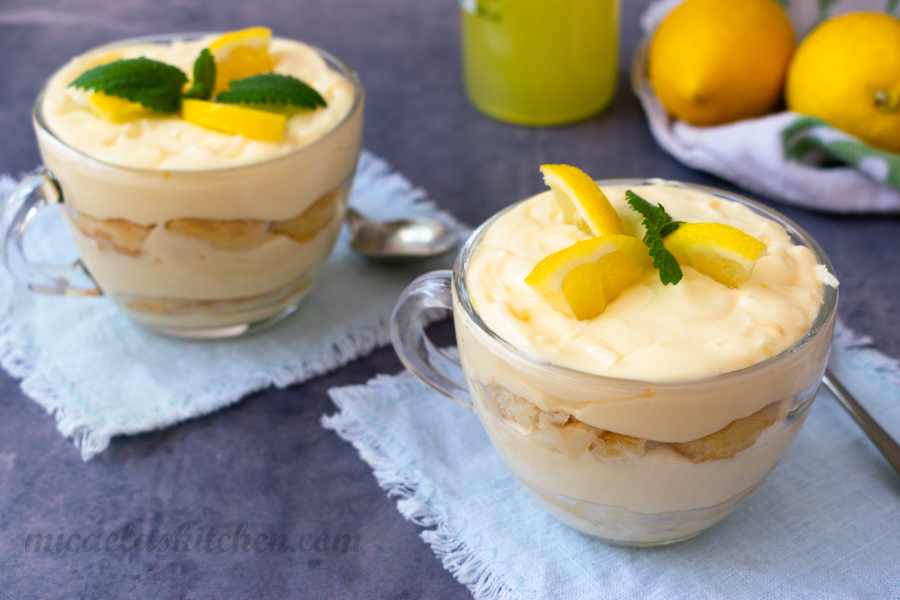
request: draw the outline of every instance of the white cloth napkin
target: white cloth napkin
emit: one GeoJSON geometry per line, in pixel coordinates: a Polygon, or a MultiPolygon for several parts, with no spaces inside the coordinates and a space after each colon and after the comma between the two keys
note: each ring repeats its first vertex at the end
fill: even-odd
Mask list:
{"type": "MultiPolygon", "coordinates": [[[[341,412],[322,418],[323,425],[354,445],[389,495],[398,499],[397,509],[409,520],[425,528],[421,535],[449,571],[480,600],[706,599],[894,600],[900,597],[900,479],[826,391],[819,394],[797,439],[768,479],[724,521],[691,541],[670,547],[642,549],[615,547],[589,538],[555,520],[528,495],[496,453],[475,414],[447,400],[405,372],[396,376],[379,376],[367,384],[333,389],[329,392],[341,412]]],[[[894,437],[900,439],[900,363],[877,353],[839,324],[830,368],[894,437]]]]}
{"type": "MultiPolygon", "coordinates": [[[[0,364],[14,377],[20,379],[23,391],[56,417],[58,430],[76,444],[85,460],[106,449],[112,436],[150,431],[217,410],[253,392],[274,385],[282,388],[325,373],[390,342],[388,320],[399,294],[412,279],[424,272],[452,265],[453,255],[400,266],[372,264],[349,250],[349,234],[345,226],[323,274],[295,314],[273,328],[247,338],[212,342],[199,342],[170,339],[143,330],[119,312],[107,298],[65,298],[34,293],[15,283],[0,265],[0,364]]],[[[456,229],[463,241],[469,232],[400,175],[391,171],[383,160],[363,152],[349,204],[378,221],[416,215],[433,217],[456,229]]],[[[77,254],[58,214],[50,215],[26,236],[26,250],[30,256],[56,262],[77,254]]],[[[10,192],[15,182],[10,177],[0,178],[0,201],[10,192]]]]}
{"type": "MultiPolygon", "coordinates": [[[[677,159],[690,167],[710,172],[763,196],[812,209],[842,213],[900,213],[900,155],[877,150],[819,120],[787,111],[719,126],[699,127],[669,117],[647,79],[647,50],[654,31],[667,14],[684,0],[660,0],[649,7],[641,19],[645,35],[634,54],[631,74],[632,86],[644,109],[652,134],[661,147],[677,159]]],[[[867,11],[899,13],[900,3],[896,0],[780,0],[793,24],[798,41],[823,19],[850,12],[867,11]]]]}

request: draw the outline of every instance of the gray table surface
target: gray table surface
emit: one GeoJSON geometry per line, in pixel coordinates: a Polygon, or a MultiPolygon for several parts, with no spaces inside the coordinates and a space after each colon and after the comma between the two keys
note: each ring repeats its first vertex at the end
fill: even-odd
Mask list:
{"type": "MultiPolygon", "coordinates": [[[[401,366],[390,349],[384,349],[304,385],[254,394],[233,407],[156,433],[115,439],[107,451],[85,464],[71,444],[57,433],[53,419],[26,397],[4,372],[0,379],[0,598],[461,598],[469,596],[418,537],[420,529],[401,517],[352,447],[318,425],[321,414],[335,412],[325,392],[332,386],[363,382],[375,374],[398,372],[401,366]],[[136,532],[174,533],[184,523],[228,533],[246,521],[249,533],[279,532],[297,540],[304,534],[358,534],[364,546],[357,552],[77,552],[25,553],[24,546],[28,533],[111,533],[132,522],[136,532]]],[[[657,176],[735,189],[731,185],[678,164],[655,145],[626,79],[627,65],[639,34],[638,16],[650,0],[625,0],[622,10],[620,88],[612,107],[597,117],[573,126],[537,129],[512,127],[484,118],[467,104],[460,83],[457,7],[453,0],[149,0],[0,0],[0,172],[22,173],[40,162],[29,119],[30,106],[43,80],[72,55],[116,39],[152,33],[233,29],[256,25],[330,49],[357,68],[367,89],[365,144],[464,221],[475,225],[506,205],[543,189],[537,165],[550,162],[577,164],[596,177],[657,176]]],[[[840,316],[855,330],[872,336],[883,353],[900,357],[898,250],[900,218],[840,217],[778,206],[817,238],[830,256],[842,282],[840,316]]],[[[435,338],[446,344],[453,338],[447,323],[435,327],[435,338]]]]}

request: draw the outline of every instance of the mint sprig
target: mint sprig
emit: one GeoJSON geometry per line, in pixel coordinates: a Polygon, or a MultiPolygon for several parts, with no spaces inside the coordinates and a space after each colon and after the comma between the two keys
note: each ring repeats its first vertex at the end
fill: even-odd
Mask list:
{"type": "Polygon", "coordinates": [[[183,97],[204,100],[209,100],[215,87],[216,76],[217,72],[215,62],[208,48],[204,48],[196,60],[193,67],[193,84],[185,93],[183,97]]]}
{"type": "Polygon", "coordinates": [[[141,57],[133,59],[124,59],[95,67],[81,74],[69,86],[103,93],[124,98],[130,101],[138,103],[150,109],[165,113],[177,113],[181,108],[182,89],[187,81],[186,75],[179,68],[154,60],[141,57]]]}
{"type": "Polygon", "coordinates": [[[626,195],[628,203],[632,209],[644,216],[643,224],[646,229],[646,233],[643,241],[649,248],[649,253],[653,259],[653,265],[659,272],[661,282],[665,285],[671,284],[676,285],[683,277],[683,272],[675,257],[664,247],[663,238],[677,230],[680,222],[674,221],[670,215],[666,212],[662,204],[655,206],[628,189],[626,195]]]}
{"type": "Polygon", "coordinates": [[[315,89],[300,80],[290,76],[272,73],[267,73],[231,81],[228,90],[217,95],[216,100],[220,102],[236,104],[272,104],[289,105],[311,110],[327,106],[326,101],[315,89]]]}

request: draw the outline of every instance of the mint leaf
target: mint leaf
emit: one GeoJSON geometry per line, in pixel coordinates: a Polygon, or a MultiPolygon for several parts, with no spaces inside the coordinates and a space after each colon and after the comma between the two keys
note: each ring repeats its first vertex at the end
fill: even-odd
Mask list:
{"type": "Polygon", "coordinates": [[[630,190],[626,190],[626,198],[631,208],[642,215],[650,222],[655,221],[658,217],[658,209],[647,201],[630,190]]]}
{"type": "Polygon", "coordinates": [[[188,98],[193,98],[203,100],[208,100],[211,96],[215,86],[216,75],[217,73],[214,59],[210,53],[208,48],[204,48],[196,60],[193,67],[193,85],[185,92],[184,96],[188,98]]]}
{"type": "Polygon", "coordinates": [[[300,80],[290,76],[272,73],[268,73],[231,81],[228,90],[217,95],[216,100],[221,102],[237,104],[259,104],[263,103],[289,105],[311,110],[327,106],[323,97],[314,89],[300,80]]]}
{"type": "MultiPolygon", "coordinates": [[[[640,213],[647,221],[646,227],[657,232],[673,223],[671,216],[667,213],[662,205],[655,206],[650,203],[636,194],[628,190],[625,194],[632,209],[640,213]]],[[[678,228],[676,226],[672,231],[678,228]]]]}
{"type": "Polygon", "coordinates": [[[649,252],[653,259],[653,266],[658,269],[661,282],[665,285],[671,284],[676,285],[683,277],[683,273],[677,260],[665,247],[663,243],[662,237],[655,233],[648,233],[645,238],[645,242],[649,247],[649,252]]]}
{"type": "Polygon", "coordinates": [[[683,273],[675,257],[664,247],[663,238],[678,229],[679,222],[673,221],[672,217],[667,213],[662,205],[654,206],[630,190],[626,190],[626,196],[628,203],[632,209],[644,216],[643,224],[647,230],[643,241],[649,248],[649,253],[653,258],[653,265],[659,272],[661,282],[665,285],[671,284],[676,285],[683,277],[683,273]]]}
{"type": "Polygon", "coordinates": [[[130,101],[139,103],[148,108],[166,113],[177,113],[181,107],[181,91],[187,80],[186,75],[179,68],[160,62],[141,57],[140,58],[119,60],[90,69],[79,76],[69,86],[108,94],[124,98],[130,101]]]}
{"type": "Polygon", "coordinates": [[[663,238],[677,230],[680,222],[671,222],[659,229],[659,235],[663,238]]]}

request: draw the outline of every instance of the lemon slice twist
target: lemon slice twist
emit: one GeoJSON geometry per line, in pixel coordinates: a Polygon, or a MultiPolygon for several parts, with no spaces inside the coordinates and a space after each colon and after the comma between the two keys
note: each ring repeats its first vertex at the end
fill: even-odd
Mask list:
{"type": "Polygon", "coordinates": [[[233,105],[193,99],[184,99],[182,106],[182,118],[186,121],[202,127],[226,133],[264,141],[282,141],[286,123],[286,115],[257,110],[239,105],[233,105]]]}
{"type": "Polygon", "coordinates": [[[89,105],[92,112],[98,116],[115,123],[122,123],[144,118],[163,116],[169,116],[164,113],[160,113],[144,106],[140,103],[132,102],[124,98],[107,94],[103,92],[94,92],[89,99],[89,105]]]}
{"type": "Polygon", "coordinates": [[[716,223],[681,223],[677,230],[664,238],[663,244],[675,257],[681,265],[688,266],[720,283],[732,288],[740,288],[750,277],[752,269],[758,259],[766,250],[766,245],[749,235],[732,226],[716,223]]]}
{"type": "Polygon", "coordinates": [[[230,81],[264,73],[271,72],[274,67],[274,61],[267,51],[272,38],[272,33],[270,29],[262,27],[257,27],[227,33],[210,44],[208,48],[216,63],[216,82],[214,94],[226,90],[230,81]]]}
{"type": "Polygon", "coordinates": [[[637,238],[624,235],[608,235],[578,242],[541,260],[524,281],[542,295],[552,308],[566,316],[580,320],[590,320],[605,311],[607,307],[621,292],[639,282],[647,270],[653,268],[647,247],[637,238]]]}
{"type": "Polygon", "coordinates": [[[625,233],[619,216],[597,184],[587,174],[575,167],[567,165],[542,165],[541,169],[545,182],[553,191],[555,200],[562,212],[566,222],[577,227],[586,234],[594,236],[621,235],[625,233]]]}

